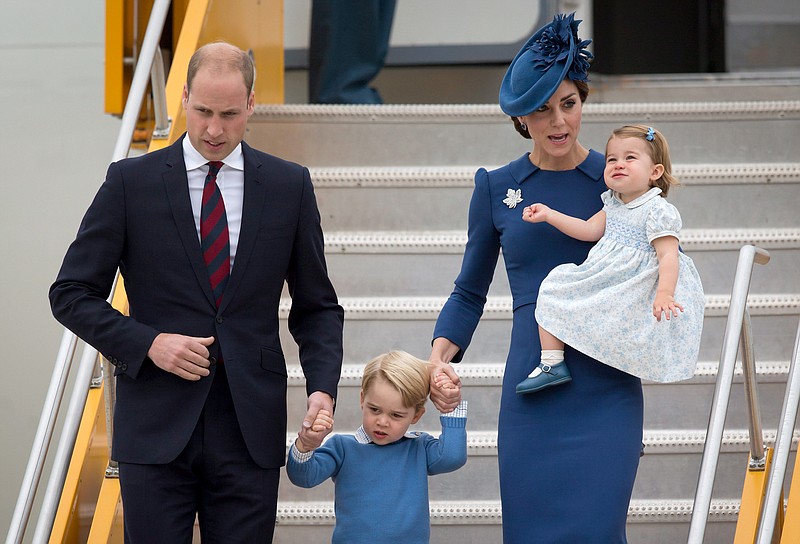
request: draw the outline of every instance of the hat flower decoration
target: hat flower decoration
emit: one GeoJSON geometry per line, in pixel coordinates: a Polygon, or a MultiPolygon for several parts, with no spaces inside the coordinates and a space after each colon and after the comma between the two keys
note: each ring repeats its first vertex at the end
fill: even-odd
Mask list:
{"type": "Polygon", "coordinates": [[[574,13],[569,15],[560,14],[556,15],[552,23],[544,28],[541,37],[529,47],[533,55],[533,64],[540,70],[547,70],[557,61],[567,62],[569,55],[573,55],[572,63],[569,67],[568,78],[574,81],[586,81],[588,77],[588,68],[593,55],[586,49],[592,40],[580,40],[577,30],[581,20],[574,21],[574,13]]]}
{"type": "Polygon", "coordinates": [[[509,67],[501,84],[499,101],[502,111],[511,116],[522,116],[532,113],[546,103],[564,79],[575,81],[587,81],[590,61],[594,56],[586,49],[592,40],[581,40],[578,36],[578,27],[582,20],[575,20],[574,13],[568,15],[562,14],[556,15],[552,22],[539,29],[520,50],[509,67]]]}

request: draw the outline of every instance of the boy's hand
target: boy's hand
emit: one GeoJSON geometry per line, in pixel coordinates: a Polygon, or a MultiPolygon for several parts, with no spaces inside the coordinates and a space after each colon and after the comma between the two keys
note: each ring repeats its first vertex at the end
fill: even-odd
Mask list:
{"type": "Polygon", "coordinates": [[[299,452],[306,453],[315,449],[321,445],[323,440],[332,430],[334,420],[330,411],[324,409],[319,411],[310,427],[302,425],[296,441],[295,446],[299,452]]]}
{"type": "Polygon", "coordinates": [[[431,371],[431,376],[430,399],[438,410],[443,413],[448,413],[453,411],[457,407],[461,400],[461,380],[449,364],[432,364],[431,371]]]}
{"type": "Polygon", "coordinates": [[[459,388],[445,372],[440,369],[434,376],[434,385],[441,389],[457,389],[459,388]]]}

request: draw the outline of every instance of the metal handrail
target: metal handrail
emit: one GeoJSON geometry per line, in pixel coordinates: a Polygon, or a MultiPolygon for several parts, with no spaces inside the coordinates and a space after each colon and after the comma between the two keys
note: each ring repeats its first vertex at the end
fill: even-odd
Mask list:
{"type": "Polygon", "coordinates": [[[773,457],[772,468],[767,487],[756,540],[757,544],[768,544],[773,541],[773,537],[778,509],[783,508],[782,499],[782,494],[788,459],[792,443],[794,428],[800,403],[800,324],[797,331],[781,415],[773,457]]]}
{"type": "Polygon", "coordinates": [[[753,447],[753,441],[760,443],[763,451],[763,439],[760,433],[761,423],[759,408],[753,401],[757,399],[754,364],[750,331],[750,323],[746,305],[754,263],[765,265],[770,261],[769,253],[763,249],[750,245],[741,248],[733,285],[717,378],[698,482],[695,495],[688,539],[688,544],[702,544],[711,503],[711,497],[721,446],[728,403],[730,398],[737,353],[741,338],[748,348],[742,350],[746,397],[749,403],[751,456],[758,455],[758,447],[753,447]]]}
{"type": "Polygon", "coordinates": [[[32,542],[48,542],[56,514],[59,501],[80,426],[82,415],[88,396],[93,372],[96,365],[97,351],[85,344],[81,359],[78,368],[63,427],[50,472],[50,476],[45,491],[32,542]]]}
{"type": "MultiPolygon", "coordinates": [[[[67,381],[71,370],[78,338],[66,328],[63,333],[61,343],[32,448],[6,539],[6,544],[19,544],[23,540],[49,449],[67,381]]],[[[98,352],[87,344],[83,352],[71,403],[66,416],[61,438],[42,505],[33,542],[37,544],[48,540],[65,477],[71,450],[76,438],[82,412],[98,352]]],[[[135,127],[147,88],[149,78],[171,2],[167,0],[155,0],[136,65],[112,158],[113,162],[125,158],[129,153],[135,127]]],[[[157,92],[166,95],[162,78],[161,89],[153,89],[157,100],[157,92]]]]}
{"type": "Polygon", "coordinates": [[[37,488],[40,480],[47,451],[49,447],[66,383],[72,363],[77,341],[77,336],[65,329],[61,342],[54,369],[42,411],[31,451],[6,540],[6,544],[19,544],[22,540],[29,519],[37,488]]]}

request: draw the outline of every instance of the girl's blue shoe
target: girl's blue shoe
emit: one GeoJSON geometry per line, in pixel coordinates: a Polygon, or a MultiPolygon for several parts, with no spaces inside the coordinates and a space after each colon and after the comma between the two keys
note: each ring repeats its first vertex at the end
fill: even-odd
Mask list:
{"type": "Polygon", "coordinates": [[[538,367],[543,371],[537,377],[529,377],[516,385],[516,392],[519,394],[526,394],[535,392],[548,387],[568,382],[572,380],[569,370],[566,364],[563,362],[556,365],[552,365],[545,363],[539,363],[538,367]]]}

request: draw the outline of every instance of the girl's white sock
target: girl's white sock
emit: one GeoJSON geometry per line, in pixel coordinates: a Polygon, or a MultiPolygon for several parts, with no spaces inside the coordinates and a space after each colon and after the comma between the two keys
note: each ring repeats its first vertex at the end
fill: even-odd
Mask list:
{"type": "MultiPolygon", "coordinates": [[[[564,349],[560,350],[542,350],[541,355],[541,362],[548,364],[551,366],[556,366],[564,361],[564,349]]],[[[543,371],[538,366],[527,376],[530,378],[534,378],[540,375],[543,371]]]]}

